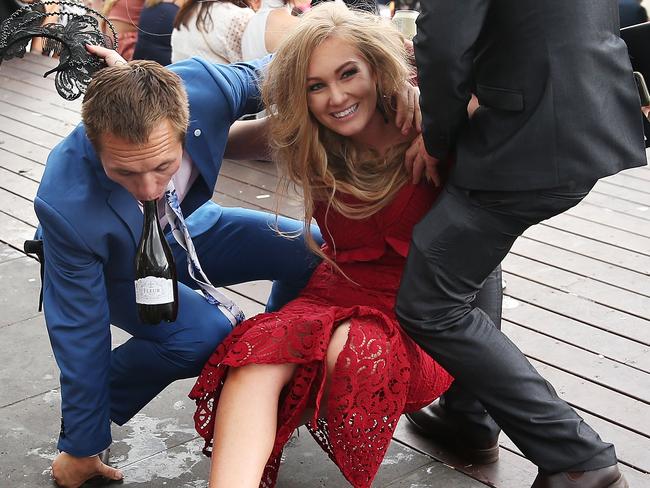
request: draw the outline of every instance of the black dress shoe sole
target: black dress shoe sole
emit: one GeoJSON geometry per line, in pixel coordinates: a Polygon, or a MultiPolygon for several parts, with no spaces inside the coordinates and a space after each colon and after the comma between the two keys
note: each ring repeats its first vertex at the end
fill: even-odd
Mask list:
{"type": "Polygon", "coordinates": [[[492,447],[482,449],[478,448],[469,447],[462,443],[457,436],[450,433],[440,432],[439,435],[435,435],[423,428],[416,422],[411,419],[410,414],[404,414],[412,426],[414,426],[418,432],[429,438],[434,440],[450,450],[457,456],[469,464],[474,464],[483,465],[495,463],[499,457],[499,447],[498,442],[492,447]]]}
{"type": "Polygon", "coordinates": [[[629,488],[629,483],[616,467],[614,472],[605,474],[606,479],[594,479],[594,475],[599,476],[596,474],[604,469],[611,471],[613,468],[605,468],[591,472],[584,473],[595,473],[589,477],[573,479],[568,478],[567,473],[561,473],[554,475],[546,476],[538,475],[530,488],[579,488],[586,487],[609,488],[629,488]],[[612,481],[613,476],[616,478],[612,481]]]}

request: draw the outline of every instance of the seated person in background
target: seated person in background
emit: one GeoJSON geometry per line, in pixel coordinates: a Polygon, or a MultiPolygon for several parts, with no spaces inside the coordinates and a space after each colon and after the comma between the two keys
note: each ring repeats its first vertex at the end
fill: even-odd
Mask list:
{"type": "Polygon", "coordinates": [[[262,0],[260,8],[252,17],[249,21],[243,33],[241,40],[242,57],[246,60],[259,58],[274,52],[280,43],[299,21],[298,17],[292,15],[292,8],[287,0],[262,0]]]}
{"type": "MultiPolygon", "coordinates": [[[[378,13],[378,6],[376,0],[341,0],[349,7],[358,10],[362,10],[373,13],[378,13]]],[[[313,7],[318,5],[327,1],[336,1],[334,0],[311,0],[311,6],[313,7]]]]}
{"type": "Polygon", "coordinates": [[[619,8],[620,26],[621,28],[646,22],[648,21],[648,17],[646,9],[641,4],[641,0],[619,0],[619,8]]]}
{"type": "Polygon", "coordinates": [[[155,61],[164,66],[171,63],[171,37],[173,29],[174,20],[180,8],[184,3],[185,0],[145,0],[145,4],[140,16],[139,25],[139,31],[134,53],[132,59],[146,59],[155,61]]]}
{"type": "MultiPolygon", "coordinates": [[[[276,309],[297,295],[308,279],[317,260],[301,239],[288,240],[276,234],[274,215],[238,208],[222,208],[211,200],[223,157],[256,158],[267,149],[263,139],[250,134],[225,147],[231,124],[246,113],[259,111],[258,73],[266,61],[229,66],[216,65],[196,58],[165,68],[152,61],[125,62],[113,51],[91,46],[88,50],[105,58],[109,67],[99,71],[89,85],[82,105],[82,122],[50,153],[34,204],[40,222],[45,256],[43,294],[45,319],[54,355],[60,369],[62,419],[58,447],[61,452],[53,461],[52,474],[61,487],[75,488],[96,474],[119,480],[122,474],[102,463],[97,455],[111,444],[111,421],[122,426],[174,380],[196,376],[218,343],[232,330],[231,320],[194,290],[199,287],[188,273],[186,253],[168,233],[177,268],[179,307],[177,321],[156,326],[142,325],[137,318],[134,285],[134,259],[144,220],[140,201],[160,198],[173,180],[202,268],[216,287],[253,280],[274,280],[268,310],[276,309]],[[111,350],[111,324],[131,334],[130,340],[111,350]]],[[[303,228],[302,223],[281,217],[277,224],[282,232],[296,233],[303,228]]],[[[321,240],[315,228],[313,238],[321,240]]]]}
{"type": "Polygon", "coordinates": [[[218,0],[205,2],[198,0],[187,0],[178,13],[175,20],[172,35],[172,63],[194,56],[198,56],[217,63],[231,63],[238,62],[243,60],[241,45],[243,33],[249,21],[255,12],[244,0],[218,0]]]}
{"type": "MultiPolygon", "coordinates": [[[[324,259],[299,297],[277,312],[261,314],[240,324],[216,350],[201,373],[189,396],[197,401],[195,425],[212,455],[210,487],[274,487],[283,448],[295,428],[304,423],[354,488],[370,487],[402,413],[422,408],[444,392],[452,381],[451,376],[402,332],[393,309],[413,226],[429,209],[441,190],[428,182],[413,183],[404,161],[408,148],[422,141],[416,130],[400,130],[391,98],[406,84],[410,76],[403,38],[388,21],[375,15],[350,11],[343,5],[329,1],[309,11],[278,48],[264,81],[263,96],[269,110],[269,134],[284,176],[280,194],[291,184],[301,187],[304,200],[303,234],[312,249],[324,259]],[[318,222],[326,243],[321,249],[308,233],[312,216],[318,222]]],[[[501,291],[498,279],[488,280],[474,302],[499,322],[501,291]]]]}
{"type": "MultiPolygon", "coordinates": [[[[117,51],[124,59],[128,61],[132,59],[137,39],[139,18],[144,4],[144,0],[105,0],[104,7],[102,13],[111,23],[115,29],[118,35],[118,47],[117,51]]],[[[111,35],[110,29],[104,24],[103,29],[106,34],[111,35]]]]}

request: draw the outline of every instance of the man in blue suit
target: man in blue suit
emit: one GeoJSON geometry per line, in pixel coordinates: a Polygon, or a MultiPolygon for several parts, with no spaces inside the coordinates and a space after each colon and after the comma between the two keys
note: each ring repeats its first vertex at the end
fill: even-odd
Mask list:
{"type": "MultiPolygon", "coordinates": [[[[193,58],[165,69],[150,61],[123,62],[100,71],[90,83],[82,107],[82,123],[51,151],[34,206],[41,224],[45,258],[43,296],[46,323],[55,357],[61,372],[62,421],[58,447],[61,452],[53,462],[53,477],[61,486],[76,487],[97,474],[120,480],[121,472],[102,463],[98,454],[111,444],[111,423],[124,424],[172,381],[197,375],[213,350],[231,330],[230,321],[193,289],[198,288],[188,275],[186,254],[169,236],[179,275],[179,310],[176,322],[152,327],[138,323],[134,293],[134,257],[142,229],[143,215],[139,201],[158,199],[173,179],[203,269],[216,286],[261,279],[275,280],[268,307],[277,308],[297,294],[308,279],[316,262],[301,239],[285,239],[274,230],[275,216],[245,209],[223,208],[210,201],[223,157],[237,151],[242,156],[241,147],[226,147],[230,127],[242,114],[259,112],[258,72],[264,61],[223,67],[193,58]],[[111,351],[110,323],[132,335],[128,341],[111,351]]],[[[277,227],[286,232],[302,230],[302,223],[280,217],[277,227]]],[[[94,48],[95,53],[107,56],[108,51],[94,48]]],[[[249,137],[242,139],[250,147],[249,137]]]]}

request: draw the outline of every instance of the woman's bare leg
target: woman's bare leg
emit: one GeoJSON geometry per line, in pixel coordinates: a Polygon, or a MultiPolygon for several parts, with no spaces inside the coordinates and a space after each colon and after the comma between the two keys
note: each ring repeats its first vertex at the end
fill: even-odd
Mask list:
{"type": "Polygon", "coordinates": [[[264,469],[272,450],[276,435],[279,398],[281,391],[294,375],[296,364],[252,364],[237,368],[230,369],[219,399],[215,420],[214,441],[209,488],[258,488],[264,469]]]}
{"type": "Polygon", "coordinates": [[[326,394],[329,387],[334,370],[339,356],[343,349],[348,338],[350,327],[350,322],[347,321],[340,324],[333,332],[327,351],[327,375],[326,394]]]}

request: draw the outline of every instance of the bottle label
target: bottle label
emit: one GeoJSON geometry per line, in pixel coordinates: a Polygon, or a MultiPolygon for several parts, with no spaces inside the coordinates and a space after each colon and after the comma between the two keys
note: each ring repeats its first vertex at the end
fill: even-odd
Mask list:
{"type": "Polygon", "coordinates": [[[159,277],[153,277],[149,276],[135,280],[135,287],[136,303],[146,305],[153,305],[170,303],[174,301],[173,292],[173,280],[159,277]]]}

